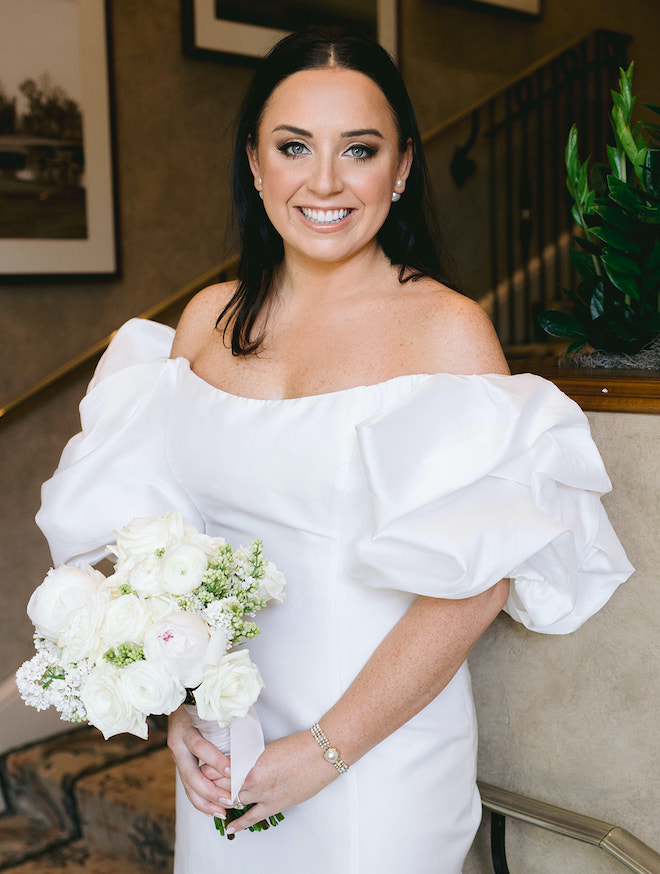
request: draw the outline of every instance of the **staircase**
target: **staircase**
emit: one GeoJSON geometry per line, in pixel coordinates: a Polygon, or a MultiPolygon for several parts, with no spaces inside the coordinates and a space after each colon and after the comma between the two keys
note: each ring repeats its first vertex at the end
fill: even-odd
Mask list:
{"type": "Polygon", "coordinates": [[[96,729],[85,727],[8,753],[0,759],[0,783],[7,810],[0,815],[0,871],[9,870],[14,874],[71,874],[85,870],[86,874],[150,874],[171,872],[174,840],[174,767],[169,751],[165,748],[166,726],[162,722],[151,722],[148,742],[123,734],[106,741],[96,729]]]}

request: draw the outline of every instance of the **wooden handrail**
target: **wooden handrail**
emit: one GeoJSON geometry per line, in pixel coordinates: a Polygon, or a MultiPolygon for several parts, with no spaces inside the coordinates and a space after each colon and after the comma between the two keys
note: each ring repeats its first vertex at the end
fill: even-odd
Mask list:
{"type": "Polygon", "coordinates": [[[513,818],[598,847],[638,874],[660,874],[660,854],[628,831],[610,823],[587,816],[481,782],[479,786],[483,806],[492,812],[513,818]]]}
{"type": "MultiPolygon", "coordinates": [[[[113,332],[36,382],[25,391],[11,399],[0,408],[0,421],[6,416],[44,391],[103,353],[117,332],[113,332]]],[[[199,276],[195,279],[155,305],[139,315],[139,318],[156,319],[171,309],[187,300],[203,288],[222,278],[228,278],[235,269],[238,262],[237,256],[232,256],[199,276]]]]}

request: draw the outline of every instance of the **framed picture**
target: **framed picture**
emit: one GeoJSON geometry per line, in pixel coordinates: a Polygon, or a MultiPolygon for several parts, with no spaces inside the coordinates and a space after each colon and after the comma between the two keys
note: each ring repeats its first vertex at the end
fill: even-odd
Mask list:
{"type": "Polygon", "coordinates": [[[274,3],[269,0],[182,0],[182,17],[184,48],[186,53],[198,56],[208,56],[220,54],[254,58],[264,56],[278,40],[296,28],[309,25],[349,24],[358,27],[380,42],[396,61],[398,57],[398,35],[397,0],[284,0],[274,3]]]}
{"type": "Polygon", "coordinates": [[[116,214],[113,162],[107,11],[106,0],[2,0],[0,7],[0,279],[70,277],[112,277],[118,274],[116,214]]]}
{"type": "Polygon", "coordinates": [[[524,19],[540,19],[542,14],[542,4],[543,0],[443,0],[445,2],[456,5],[474,8],[480,8],[485,11],[498,11],[513,17],[524,19]]]}

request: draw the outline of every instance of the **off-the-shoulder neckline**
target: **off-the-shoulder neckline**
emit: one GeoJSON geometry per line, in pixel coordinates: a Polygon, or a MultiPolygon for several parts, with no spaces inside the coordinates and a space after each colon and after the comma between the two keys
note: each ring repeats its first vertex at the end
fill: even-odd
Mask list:
{"type": "Polygon", "coordinates": [[[482,378],[509,379],[511,375],[501,374],[466,374],[436,373],[420,373],[402,374],[373,383],[367,383],[351,386],[341,389],[313,394],[280,398],[259,398],[233,393],[213,385],[194,371],[188,359],[181,357],[169,361],[181,362],[184,372],[188,373],[193,379],[211,392],[227,398],[248,403],[261,404],[289,404],[302,403],[308,401],[317,401],[324,398],[337,398],[362,391],[369,391],[384,390],[391,386],[407,381],[414,386],[432,378],[478,379],[482,378]]]}

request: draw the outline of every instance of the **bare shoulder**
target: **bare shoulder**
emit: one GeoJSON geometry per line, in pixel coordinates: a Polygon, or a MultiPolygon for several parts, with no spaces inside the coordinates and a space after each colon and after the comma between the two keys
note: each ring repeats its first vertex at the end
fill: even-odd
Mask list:
{"type": "Polygon", "coordinates": [[[184,357],[192,362],[200,350],[216,331],[216,323],[219,316],[233,295],[236,289],[236,282],[230,281],[209,286],[197,294],[187,305],[178,323],[172,349],[171,358],[184,357]]]}
{"type": "Polygon", "coordinates": [[[509,374],[509,369],[491,320],[480,304],[464,295],[434,281],[420,280],[421,306],[425,327],[423,334],[427,346],[426,353],[434,364],[436,371],[459,374],[484,374],[488,373],[509,374]]]}

